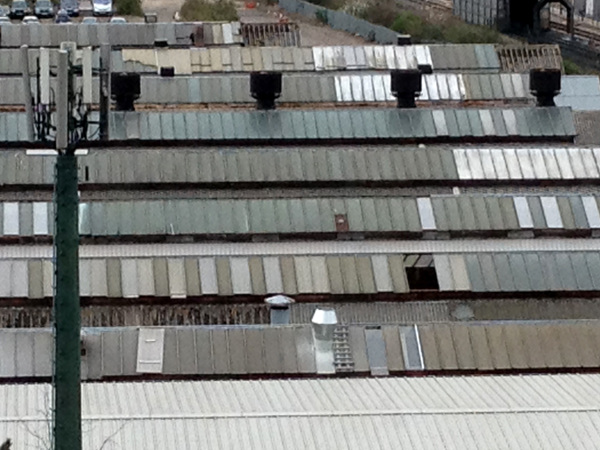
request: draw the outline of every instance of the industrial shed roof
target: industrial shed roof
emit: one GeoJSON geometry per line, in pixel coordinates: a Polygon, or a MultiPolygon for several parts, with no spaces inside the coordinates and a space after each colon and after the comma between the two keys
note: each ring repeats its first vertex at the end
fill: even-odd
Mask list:
{"type": "MultiPolygon", "coordinates": [[[[356,240],[325,240],[234,242],[173,243],[100,244],[80,245],[79,254],[81,258],[148,258],[240,256],[279,256],[328,255],[389,254],[393,253],[412,254],[442,253],[447,254],[510,252],[575,252],[600,251],[600,238],[583,238],[538,239],[524,238],[493,238],[481,239],[477,238],[421,240],[414,239],[356,240]]],[[[2,246],[2,259],[52,258],[54,253],[51,245],[23,245],[16,244],[2,246]]]]}
{"type": "MultiPolygon", "coordinates": [[[[533,293],[530,298],[509,298],[498,298],[440,299],[416,301],[375,301],[371,300],[347,302],[339,298],[332,302],[296,302],[290,306],[290,324],[305,324],[310,323],[316,307],[329,307],[335,309],[340,324],[382,324],[520,320],[540,320],[597,319],[600,315],[600,303],[597,298],[549,297],[533,293]]],[[[253,325],[270,323],[270,311],[268,305],[262,302],[197,302],[193,301],[179,302],[170,300],[148,304],[116,304],[112,299],[88,304],[84,301],[81,311],[82,327],[176,326],[205,325],[253,325]]],[[[41,328],[50,326],[52,310],[51,306],[29,305],[0,307],[0,328],[41,328]]]]}
{"type": "MultiPolygon", "coordinates": [[[[44,23],[31,27],[19,27],[15,26],[3,28],[0,40],[0,47],[4,48],[11,47],[18,48],[25,44],[31,47],[59,47],[62,42],[76,42],[79,47],[92,46],[97,47],[103,44],[109,44],[114,47],[125,46],[129,47],[142,46],[153,46],[156,40],[166,39],[170,46],[189,46],[193,44],[191,37],[201,24],[187,23],[140,23],[114,24],[107,23],[87,24],[52,24],[44,23]]],[[[205,45],[216,44],[228,44],[241,43],[241,38],[238,23],[210,24],[210,28],[222,30],[221,42],[205,42],[205,45]],[[226,34],[226,39],[222,36],[226,34]]]]}
{"type": "Polygon", "coordinates": [[[573,110],[582,111],[596,111],[600,110],[600,80],[598,76],[568,76],[561,79],[561,93],[556,97],[555,101],[558,106],[570,106],[573,110]]]}
{"type": "MultiPolygon", "coordinates": [[[[446,141],[459,140],[463,142],[487,140],[520,141],[534,140],[572,142],[576,134],[571,109],[550,107],[544,108],[480,109],[356,109],[199,112],[158,112],[152,111],[112,112],[110,118],[110,140],[114,142],[135,141],[161,143],[192,141],[196,144],[222,142],[297,142],[365,140],[371,141],[446,141]]],[[[0,113],[0,142],[27,142],[25,113],[0,113]]],[[[97,135],[97,126],[89,127],[89,136],[97,135]]],[[[91,119],[97,119],[97,115],[93,114],[91,119]]]]}
{"type": "MultiPolygon", "coordinates": [[[[592,321],[442,323],[371,326],[353,325],[336,326],[331,348],[327,350],[318,347],[311,325],[118,328],[82,328],[82,342],[86,351],[82,361],[82,377],[88,381],[112,377],[129,377],[147,374],[206,376],[252,376],[329,375],[348,373],[371,374],[377,376],[402,372],[477,371],[582,369],[599,369],[600,361],[596,348],[600,341],[600,322],[592,321]],[[151,333],[154,337],[155,347],[146,351],[146,338],[151,333]],[[152,367],[145,366],[146,360],[156,361],[152,367]],[[139,359],[145,350],[145,360],[139,359]]],[[[47,377],[52,374],[52,329],[0,329],[0,354],[4,363],[0,368],[0,379],[47,377]]]]}
{"type": "MultiPolygon", "coordinates": [[[[472,147],[457,148],[436,146],[428,146],[421,148],[386,145],[364,146],[259,147],[177,148],[153,148],[91,149],[86,156],[79,156],[79,184],[127,184],[190,183],[194,184],[277,183],[302,183],[311,184],[335,182],[378,184],[422,180],[426,181],[459,180],[469,181],[592,180],[600,179],[600,148],[558,147],[520,147],[516,148],[472,147]]],[[[54,159],[50,156],[37,157],[29,155],[23,150],[3,150],[0,154],[0,185],[54,185],[54,159]]]]}
{"type": "MultiPolygon", "coordinates": [[[[282,78],[282,94],[278,101],[282,103],[336,103],[395,102],[391,92],[389,73],[344,75],[303,73],[292,73],[282,78]]],[[[222,75],[208,74],[204,75],[179,76],[171,78],[149,75],[141,78],[141,94],[137,104],[209,104],[215,103],[254,104],[255,100],[250,95],[249,74],[234,74],[222,75]]],[[[517,101],[524,102],[530,100],[526,76],[519,74],[491,74],[469,75],[446,73],[423,75],[423,90],[418,100],[427,102],[484,100],[517,101]]],[[[0,91],[0,105],[23,105],[22,79],[15,77],[4,77],[0,80],[7,89],[0,91]]],[[[93,84],[93,101],[97,104],[99,93],[99,81],[94,77],[93,84]]],[[[35,93],[36,80],[32,79],[32,88],[35,93]]],[[[55,86],[55,79],[51,78],[51,87],[55,86]]],[[[566,106],[571,106],[568,100],[566,106]]]]}
{"type": "MultiPolygon", "coordinates": [[[[470,140],[499,138],[504,139],[538,139],[570,141],[576,134],[571,111],[566,108],[547,108],[487,109],[448,109],[438,110],[416,109],[402,110],[393,108],[372,110],[282,111],[206,112],[116,112],[111,115],[110,137],[112,141],[138,140],[145,141],[166,141],[189,140],[210,142],[215,141],[278,141],[289,140],[294,141],[362,139],[447,140],[455,139],[470,140]]],[[[7,136],[6,125],[16,114],[0,115],[0,136],[7,136]]]]}
{"type": "MultiPolygon", "coordinates": [[[[323,233],[334,235],[341,233],[367,233],[371,235],[386,233],[458,232],[462,235],[472,232],[496,232],[498,236],[512,231],[531,230],[541,233],[548,231],[577,231],[588,235],[600,227],[599,197],[591,195],[472,195],[433,195],[426,197],[363,196],[273,198],[252,199],[166,200],[151,200],[92,202],[82,202],[79,206],[79,232],[82,237],[112,237],[170,235],[255,235],[268,234],[294,236],[301,234],[317,235],[323,233]]],[[[40,202],[2,202],[0,206],[0,236],[4,238],[18,237],[49,236],[53,234],[54,207],[52,203],[40,202]]]]}
{"type": "MultiPolygon", "coordinates": [[[[490,253],[451,253],[417,254],[385,253],[330,254],[242,256],[99,258],[80,260],[80,296],[88,298],[138,298],[153,297],[179,299],[200,297],[261,296],[280,293],[295,296],[408,293],[423,290],[410,286],[405,269],[415,267],[434,267],[439,289],[431,288],[427,292],[551,292],[600,291],[600,255],[595,251],[565,252],[535,252],[517,251],[490,253]]],[[[52,297],[53,267],[51,259],[0,259],[0,298],[28,298],[35,299],[52,297]]]]}
{"type": "MultiPolygon", "coordinates": [[[[389,73],[319,74],[293,73],[283,77],[280,103],[350,103],[395,102],[391,90],[389,73]]],[[[176,77],[172,78],[149,75],[141,78],[141,94],[137,104],[249,104],[256,103],[250,94],[248,74],[237,74],[219,75],[207,74],[176,77]]],[[[529,92],[529,76],[525,74],[472,74],[439,73],[423,75],[423,88],[418,100],[424,102],[473,102],[478,101],[532,103],[533,99],[529,92]]],[[[559,106],[571,107],[575,110],[600,110],[600,85],[597,77],[566,76],[562,78],[562,90],[555,100],[559,106]]],[[[15,77],[4,77],[0,80],[6,88],[0,92],[0,105],[23,105],[22,79],[15,77]]],[[[93,78],[93,102],[98,103],[99,81],[93,78]]],[[[32,79],[32,90],[36,90],[36,80],[32,79]]],[[[55,79],[51,78],[51,87],[54,87],[55,79]]]]}
{"type": "MultiPolygon", "coordinates": [[[[96,449],[108,436],[117,448],[157,450],[172,444],[178,448],[246,449],[341,449],[354,450],[408,447],[416,449],[447,448],[477,449],[490,447],[552,449],[557,447],[591,449],[599,439],[600,417],[595,401],[598,397],[599,375],[534,375],[527,376],[399,378],[377,379],[253,381],[210,381],[146,383],[87,383],[82,386],[83,406],[84,450],[96,449]]],[[[47,412],[51,392],[49,384],[2,385],[3,408],[0,434],[12,436],[16,450],[23,450],[39,444],[37,439],[28,429],[45,436],[49,427],[47,412]]]]}
{"type": "MultiPolygon", "coordinates": [[[[316,307],[329,307],[335,309],[340,324],[374,324],[379,325],[405,323],[462,322],[476,321],[597,319],[600,315],[600,303],[597,298],[547,297],[532,294],[532,298],[522,298],[438,299],[425,301],[358,301],[346,302],[341,299],[331,302],[295,302],[290,309],[290,324],[305,324],[310,323],[316,307]]],[[[170,300],[148,304],[116,304],[110,299],[100,303],[82,305],[81,314],[82,327],[186,326],[209,325],[253,325],[270,323],[270,311],[268,305],[262,302],[175,302],[170,300]]],[[[52,310],[50,306],[26,305],[0,307],[0,328],[41,328],[50,326],[52,310]]]]}

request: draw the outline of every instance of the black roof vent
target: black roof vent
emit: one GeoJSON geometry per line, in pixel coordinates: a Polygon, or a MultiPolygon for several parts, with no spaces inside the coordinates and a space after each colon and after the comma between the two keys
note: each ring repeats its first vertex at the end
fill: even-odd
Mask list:
{"type": "Polygon", "coordinates": [[[421,71],[417,69],[397,69],[391,71],[391,87],[392,95],[397,98],[397,102],[398,108],[415,108],[416,104],[415,99],[420,95],[422,87],[421,71]]]}
{"type": "Polygon", "coordinates": [[[257,100],[257,109],[262,110],[268,110],[275,109],[275,99],[279,98],[282,90],[282,76],[281,72],[252,72],[250,75],[250,92],[252,97],[257,100]]]}
{"type": "Polygon", "coordinates": [[[163,77],[174,77],[175,75],[175,68],[173,67],[161,67],[160,70],[160,76],[163,77]]]}
{"type": "Polygon", "coordinates": [[[429,64],[418,64],[418,68],[421,73],[424,74],[431,74],[433,73],[433,69],[431,65],[429,64]]]}
{"type": "Polygon", "coordinates": [[[134,111],[134,101],[140,97],[141,88],[140,87],[140,73],[121,73],[117,72],[115,73],[111,73],[111,98],[116,101],[116,109],[119,111],[134,111]]]}
{"type": "Polygon", "coordinates": [[[561,87],[561,71],[558,69],[530,69],[530,91],[536,98],[537,106],[544,107],[556,106],[553,98],[560,93],[561,87]]]}
{"type": "Polygon", "coordinates": [[[400,46],[407,46],[412,44],[412,40],[411,35],[407,34],[398,34],[397,37],[397,45],[400,46]]]}

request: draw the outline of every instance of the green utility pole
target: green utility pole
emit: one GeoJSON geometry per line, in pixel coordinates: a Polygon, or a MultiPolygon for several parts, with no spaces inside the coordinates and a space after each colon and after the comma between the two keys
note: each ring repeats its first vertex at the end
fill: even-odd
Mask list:
{"type": "Polygon", "coordinates": [[[54,395],[54,450],[81,450],[81,406],[80,367],[81,361],[78,256],[79,237],[78,230],[78,175],[74,144],[69,142],[71,120],[70,99],[72,93],[71,72],[69,62],[69,53],[61,50],[59,54],[56,111],[56,146],[58,153],[56,168],[55,200],[56,222],[54,242],[55,248],[55,287],[54,310],[55,342],[54,395]]]}

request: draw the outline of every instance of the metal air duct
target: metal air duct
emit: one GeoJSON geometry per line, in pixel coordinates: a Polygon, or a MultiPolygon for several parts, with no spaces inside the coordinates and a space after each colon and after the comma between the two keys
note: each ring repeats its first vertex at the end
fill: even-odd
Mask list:
{"type": "Polygon", "coordinates": [[[290,305],[294,303],[294,299],[283,295],[276,295],[265,299],[265,303],[267,303],[270,307],[270,325],[288,325],[290,322],[290,305]]]}
{"type": "Polygon", "coordinates": [[[420,95],[422,87],[422,75],[420,70],[416,69],[396,69],[391,71],[391,87],[392,95],[397,98],[397,108],[416,108],[416,103],[415,99],[420,95]]]}
{"type": "Polygon", "coordinates": [[[275,109],[275,100],[280,97],[282,88],[282,76],[281,72],[252,72],[250,75],[250,92],[252,97],[257,100],[257,110],[270,110],[275,109]]]}
{"type": "Polygon", "coordinates": [[[123,73],[111,73],[111,97],[116,103],[116,109],[119,111],[135,111],[134,103],[140,96],[141,89],[140,84],[140,73],[123,73]]]}
{"type": "Polygon", "coordinates": [[[555,106],[554,97],[560,93],[561,87],[561,73],[559,69],[530,69],[530,91],[536,98],[536,104],[540,107],[548,107],[555,106]]]}

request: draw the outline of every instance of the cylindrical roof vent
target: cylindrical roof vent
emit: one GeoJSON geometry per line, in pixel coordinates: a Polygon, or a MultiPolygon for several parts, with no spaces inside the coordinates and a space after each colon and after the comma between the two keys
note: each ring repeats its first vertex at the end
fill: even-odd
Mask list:
{"type": "Polygon", "coordinates": [[[338,322],[336,313],[333,308],[319,307],[315,311],[311,320],[313,327],[315,338],[322,341],[333,341],[334,331],[338,322]]]}
{"type": "Polygon", "coordinates": [[[281,72],[252,72],[250,75],[250,92],[252,97],[257,100],[257,109],[262,110],[268,110],[275,109],[275,100],[281,95],[282,85],[282,76],[281,72]]]}
{"type": "Polygon", "coordinates": [[[560,93],[561,87],[561,73],[559,69],[530,69],[530,91],[536,98],[537,106],[544,107],[556,106],[553,98],[560,93]]]}
{"type": "Polygon", "coordinates": [[[116,103],[116,109],[120,111],[135,111],[134,103],[140,96],[141,89],[140,82],[140,73],[124,73],[111,73],[111,97],[116,103]]]}
{"type": "Polygon", "coordinates": [[[391,71],[391,87],[392,95],[397,98],[397,102],[398,108],[415,108],[416,104],[415,99],[420,95],[422,87],[422,75],[420,70],[416,69],[396,69],[391,71]]]}
{"type": "Polygon", "coordinates": [[[294,299],[283,295],[278,295],[266,298],[265,301],[270,307],[270,321],[271,325],[288,325],[290,322],[290,305],[294,303],[294,299]]]}

